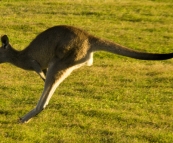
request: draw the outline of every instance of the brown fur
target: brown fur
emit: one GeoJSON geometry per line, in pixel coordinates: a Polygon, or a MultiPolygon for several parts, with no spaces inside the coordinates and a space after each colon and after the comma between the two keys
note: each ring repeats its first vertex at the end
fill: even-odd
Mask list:
{"type": "Polygon", "coordinates": [[[112,53],[143,60],[163,60],[168,59],[173,57],[173,53],[165,54],[157,54],[141,52],[136,51],[122,46],[112,42],[95,37],[80,29],[70,26],[65,26],[56,26],[48,29],[38,35],[24,50],[20,51],[15,50],[9,43],[9,38],[5,35],[1,37],[2,45],[0,49],[0,63],[8,62],[26,70],[32,70],[37,72],[45,82],[44,90],[38,103],[36,107],[22,118],[21,119],[22,123],[26,122],[34,116],[39,113],[45,108],[58,85],[68,76],[69,76],[72,71],[86,64],[89,66],[92,65],[93,59],[93,52],[100,51],[107,51],[112,53]]]}

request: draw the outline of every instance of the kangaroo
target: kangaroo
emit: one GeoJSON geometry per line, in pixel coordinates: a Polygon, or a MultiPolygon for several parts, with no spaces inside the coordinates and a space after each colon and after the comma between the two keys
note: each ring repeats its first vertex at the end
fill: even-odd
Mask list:
{"type": "Polygon", "coordinates": [[[84,65],[91,66],[93,63],[93,53],[97,51],[105,51],[120,55],[142,60],[164,60],[169,59],[173,57],[173,53],[164,54],[160,54],[141,52],[135,50],[129,49],[125,47],[110,41],[101,39],[89,34],[81,29],[75,27],[63,25],[58,25],[60,26],[55,26],[48,29],[39,34],[26,48],[20,51],[15,50],[10,44],[7,35],[1,37],[2,46],[0,49],[0,63],[4,63],[7,62],[12,64],[20,68],[27,70],[35,71],[45,82],[44,88],[41,96],[35,108],[28,113],[20,119],[20,122],[23,123],[27,122],[33,117],[41,112],[48,105],[49,101],[53,94],[56,89],[63,80],[68,76],[69,76],[72,71],[84,65]]]}

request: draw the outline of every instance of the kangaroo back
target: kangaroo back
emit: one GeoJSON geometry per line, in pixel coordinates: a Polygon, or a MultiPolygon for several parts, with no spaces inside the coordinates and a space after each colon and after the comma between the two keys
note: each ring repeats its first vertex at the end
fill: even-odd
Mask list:
{"type": "Polygon", "coordinates": [[[24,50],[20,51],[13,49],[9,43],[9,39],[6,35],[1,38],[2,46],[0,49],[0,63],[8,62],[26,70],[32,70],[36,71],[45,82],[44,88],[41,96],[35,108],[29,112],[24,116],[20,120],[20,122],[24,123],[28,121],[33,117],[40,113],[48,104],[52,96],[56,89],[63,80],[69,76],[72,71],[86,64],[90,66],[93,62],[92,55],[93,57],[93,52],[98,51],[105,51],[133,58],[144,60],[163,60],[168,59],[173,57],[173,53],[165,54],[158,54],[141,52],[130,49],[112,42],[95,37],[80,29],[70,26],[55,26],[44,31],[37,36],[24,50]]]}

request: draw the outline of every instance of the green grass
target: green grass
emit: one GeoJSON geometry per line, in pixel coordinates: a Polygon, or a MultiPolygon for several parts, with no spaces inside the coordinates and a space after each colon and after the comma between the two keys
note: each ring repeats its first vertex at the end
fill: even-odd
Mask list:
{"type": "MultiPolygon", "coordinates": [[[[83,67],[75,71],[59,86],[46,109],[27,124],[18,124],[17,120],[33,108],[37,103],[43,89],[43,83],[37,74],[17,68],[9,64],[0,64],[0,143],[32,143],[50,143],[54,142],[59,143],[74,143],[89,142],[98,143],[103,142],[111,143],[115,142],[120,143],[173,143],[173,90],[172,86],[173,80],[173,60],[161,61],[140,61],[103,52],[99,52],[94,54],[94,65],[91,67],[83,67]]],[[[159,53],[164,53],[173,52],[173,9],[172,11],[173,4],[171,0],[128,0],[124,1],[116,0],[101,1],[95,0],[90,1],[88,0],[58,0],[60,1],[53,0],[47,1],[43,0],[31,1],[13,0],[8,1],[2,0],[0,6],[0,35],[7,34],[13,47],[20,50],[26,47],[29,43],[37,34],[51,26],[63,24],[77,26],[99,37],[105,38],[131,48],[143,51],[159,53]]]]}

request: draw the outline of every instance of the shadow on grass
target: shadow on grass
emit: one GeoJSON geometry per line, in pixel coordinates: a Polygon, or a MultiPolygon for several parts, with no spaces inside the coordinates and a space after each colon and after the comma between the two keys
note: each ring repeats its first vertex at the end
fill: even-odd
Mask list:
{"type": "Polygon", "coordinates": [[[0,114],[3,115],[11,115],[12,113],[11,112],[6,110],[7,111],[1,110],[0,109],[0,114]]]}

